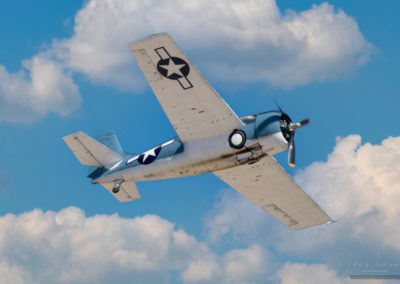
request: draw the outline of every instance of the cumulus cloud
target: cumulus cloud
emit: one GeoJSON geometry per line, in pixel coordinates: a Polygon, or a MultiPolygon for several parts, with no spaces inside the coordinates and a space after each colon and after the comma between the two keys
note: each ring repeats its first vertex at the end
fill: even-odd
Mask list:
{"type": "Polygon", "coordinates": [[[182,274],[182,279],[186,282],[200,282],[223,283],[241,283],[249,281],[255,283],[259,283],[260,279],[264,279],[268,272],[271,272],[270,266],[275,264],[272,261],[272,257],[261,245],[253,245],[246,249],[234,249],[224,255],[219,261],[208,259],[202,259],[191,262],[186,270],[182,274]]]}
{"type": "Polygon", "coordinates": [[[54,39],[46,50],[25,61],[24,69],[16,73],[9,72],[0,64],[0,91],[1,113],[0,120],[14,122],[31,121],[51,112],[64,116],[77,108],[81,100],[78,88],[69,74],[75,72],[84,74],[94,82],[118,87],[123,90],[140,90],[145,83],[128,48],[128,43],[157,32],[168,32],[209,76],[221,80],[241,82],[256,81],[266,81],[270,84],[285,88],[334,78],[353,71],[369,60],[373,47],[362,35],[355,20],[350,16],[328,4],[314,5],[309,9],[301,12],[289,11],[281,12],[274,0],[259,0],[250,2],[245,0],[203,1],[191,1],[89,0],[75,16],[74,33],[70,38],[54,39]]]}
{"type": "Polygon", "coordinates": [[[268,254],[259,246],[253,245],[246,248],[229,251],[222,255],[217,255],[206,245],[169,222],[155,215],[148,215],[131,219],[125,219],[116,215],[97,215],[89,218],[78,208],[70,207],[58,212],[36,210],[19,215],[8,214],[0,218],[0,282],[5,284],[25,283],[86,283],[168,283],[171,272],[176,271],[184,282],[191,282],[223,283],[227,279],[231,279],[230,283],[241,283],[249,279],[255,279],[264,273],[268,254]]]}
{"type": "Polygon", "coordinates": [[[304,189],[337,223],[291,232],[267,214],[262,215],[262,211],[239,194],[229,191],[223,194],[206,220],[209,232],[209,239],[215,242],[230,235],[244,243],[251,242],[273,245],[278,251],[321,260],[335,262],[336,258],[345,252],[351,252],[357,257],[368,258],[375,262],[377,252],[381,252],[386,257],[395,259],[400,249],[399,241],[400,231],[398,224],[400,213],[398,203],[400,192],[400,137],[388,137],[379,144],[375,145],[368,143],[362,144],[360,135],[351,135],[344,138],[338,138],[336,146],[325,162],[315,162],[296,174],[295,179],[304,189]]]}
{"type": "Polygon", "coordinates": [[[24,62],[24,69],[16,73],[9,73],[4,66],[0,65],[0,121],[17,122],[28,122],[42,117],[50,112],[63,116],[67,115],[80,106],[81,100],[78,87],[60,64],[57,63],[45,55],[40,54],[24,62]]]}
{"type": "Polygon", "coordinates": [[[247,238],[256,239],[260,236],[260,228],[267,228],[271,225],[267,224],[272,217],[267,216],[265,212],[237,192],[230,190],[225,190],[220,193],[212,211],[211,210],[204,220],[208,231],[208,241],[212,243],[218,243],[225,235],[230,235],[234,240],[239,241],[245,234],[247,238]]]}
{"type": "Polygon", "coordinates": [[[400,214],[400,208],[397,201],[400,197],[400,137],[389,137],[383,140],[379,146],[368,143],[361,145],[361,137],[357,135],[351,135],[345,138],[338,138],[336,146],[325,162],[315,162],[296,175],[296,179],[319,203],[334,218],[339,219],[338,223],[332,226],[321,235],[316,234],[315,230],[303,231],[296,236],[288,237],[282,246],[288,245],[287,249],[296,250],[302,250],[291,245],[294,237],[299,242],[306,238],[313,241],[314,249],[319,247],[324,248],[327,239],[331,244],[341,239],[342,243],[352,245],[358,241],[362,240],[362,244],[366,246],[381,247],[399,251],[400,247],[398,240],[400,236],[400,230],[397,226],[400,214]]]}
{"type": "Polygon", "coordinates": [[[377,208],[384,215],[385,219],[392,215],[400,212],[395,200],[400,197],[400,137],[389,137],[383,140],[380,145],[373,145],[369,143],[361,145],[361,137],[358,135],[351,135],[345,138],[338,138],[335,148],[328,158],[326,162],[316,162],[307,167],[304,171],[300,171],[296,176],[297,181],[316,195],[319,200],[324,203],[328,211],[339,218],[350,215],[357,217],[363,216],[377,208]],[[334,193],[337,198],[333,198],[334,193]]]}
{"type": "Polygon", "coordinates": [[[128,89],[134,88],[138,83],[138,77],[142,79],[134,65],[134,60],[127,47],[128,43],[144,36],[158,32],[168,31],[185,50],[193,54],[209,74],[223,80],[238,81],[250,81],[265,80],[272,84],[286,88],[336,77],[349,72],[368,61],[373,46],[365,40],[355,20],[343,12],[326,3],[315,5],[308,10],[298,13],[289,10],[282,14],[274,0],[262,1],[247,1],[243,0],[227,1],[166,1],[90,0],[78,13],[75,18],[74,34],[71,38],[59,41],[56,45],[58,56],[63,59],[70,68],[88,75],[92,79],[128,89]]]}
{"type": "Polygon", "coordinates": [[[240,279],[257,279],[259,275],[264,274],[267,270],[267,264],[265,260],[267,255],[265,251],[259,246],[255,245],[247,249],[235,249],[226,254],[224,258],[224,270],[226,277],[226,282],[231,283],[240,279]],[[247,265],[242,265],[245,263],[247,265]]]}
{"type": "MultiPolygon", "coordinates": [[[[338,276],[336,272],[323,264],[316,264],[294,263],[286,263],[277,273],[281,284],[295,284],[299,283],[316,284],[322,283],[339,284],[351,284],[349,283],[358,284],[365,283],[365,280],[355,280],[348,277],[342,277],[338,276]]],[[[385,282],[382,280],[377,280],[369,279],[367,283],[372,283],[376,284],[385,282]]]]}

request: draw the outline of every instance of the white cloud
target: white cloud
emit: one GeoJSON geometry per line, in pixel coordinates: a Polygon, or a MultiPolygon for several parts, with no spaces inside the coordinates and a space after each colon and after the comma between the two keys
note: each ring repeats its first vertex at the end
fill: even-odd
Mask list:
{"type": "Polygon", "coordinates": [[[19,122],[28,122],[42,117],[48,113],[53,112],[63,117],[79,107],[81,100],[78,88],[72,79],[60,65],[43,54],[38,54],[31,59],[24,62],[25,69],[16,73],[10,73],[0,64],[0,121],[19,122]]]}
{"type": "Polygon", "coordinates": [[[398,205],[395,200],[400,197],[400,177],[398,173],[400,172],[400,137],[389,137],[383,140],[381,145],[373,145],[369,143],[361,145],[361,137],[358,135],[351,135],[345,138],[338,138],[336,146],[334,150],[328,157],[327,162],[323,162],[313,163],[303,171],[299,172],[296,176],[297,181],[316,195],[331,213],[339,218],[350,215],[357,217],[362,216],[372,211],[376,208],[387,217],[400,212],[398,205]]]}
{"type": "Polygon", "coordinates": [[[182,274],[182,278],[184,282],[199,282],[222,283],[265,283],[267,273],[271,273],[271,266],[276,266],[272,261],[272,257],[264,248],[259,245],[253,245],[245,249],[234,249],[225,254],[220,260],[214,258],[196,260],[191,262],[186,270],[182,274]]]}
{"type": "MultiPolygon", "coordinates": [[[[365,280],[359,280],[351,279],[348,277],[342,277],[338,276],[336,272],[323,264],[316,264],[294,263],[286,263],[277,273],[281,284],[296,284],[300,283],[315,284],[323,283],[338,284],[358,284],[365,283],[365,280]]],[[[379,283],[384,283],[384,280],[378,280],[368,279],[368,283],[378,284],[379,283]]]]}
{"type": "Polygon", "coordinates": [[[245,0],[204,1],[108,0],[89,0],[75,16],[74,32],[71,38],[55,39],[45,52],[41,52],[25,62],[24,69],[16,73],[9,72],[0,64],[0,120],[15,122],[31,121],[41,117],[50,112],[63,116],[78,108],[81,100],[78,88],[70,76],[70,72],[82,73],[95,82],[115,86],[124,90],[140,90],[145,83],[128,48],[128,43],[151,34],[165,31],[170,33],[184,50],[194,56],[194,62],[199,64],[209,77],[230,81],[265,81],[284,88],[335,78],[354,70],[368,61],[373,47],[362,35],[355,20],[343,12],[326,3],[315,5],[303,12],[286,11],[282,14],[274,0],[259,0],[250,2],[245,0]]]}
{"type": "Polygon", "coordinates": [[[132,56],[127,48],[129,42],[157,32],[169,31],[185,51],[195,55],[197,60],[210,75],[220,79],[234,81],[250,81],[265,80],[272,84],[284,87],[290,87],[333,78],[349,72],[368,61],[372,47],[363,37],[355,20],[340,10],[336,10],[329,4],[314,5],[311,9],[298,13],[291,11],[281,14],[274,0],[249,2],[245,0],[226,1],[166,1],[90,0],[78,13],[75,18],[74,34],[71,38],[59,41],[55,46],[58,55],[71,69],[86,74],[94,80],[114,85],[124,89],[137,88],[143,77],[139,75],[132,56]]]}
{"type": "Polygon", "coordinates": [[[268,223],[269,218],[264,211],[256,206],[238,193],[231,190],[224,190],[219,196],[217,201],[214,205],[213,210],[208,215],[205,220],[205,223],[208,230],[208,240],[212,243],[216,243],[222,239],[227,234],[231,235],[233,239],[240,240],[245,234],[247,238],[258,239],[260,232],[260,228],[270,227],[268,223]]]}
{"type": "Polygon", "coordinates": [[[249,279],[255,279],[263,273],[268,254],[259,246],[254,245],[247,248],[231,250],[220,256],[215,253],[204,244],[180,229],[176,229],[174,224],[154,215],[125,219],[115,215],[97,215],[89,218],[78,208],[70,207],[58,212],[36,210],[19,215],[8,214],[0,218],[0,282],[5,284],[26,283],[36,284],[43,283],[111,283],[169,283],[170,272],[177,271],[184,282],[197,282],[220,283],[235,276],[230,283],[241,283],[249,279]]]}
{"type": "MultiPolygon", "coordinates": [[[[230,250],[220,255],[214,252],[204,243],[199,241],[174,225],[158,216],[150,215],[128,219],[115,215],[96,215],[88,218],[79,208],[69,207],[58,212],[35,210],[19,215],[9,214],[0,217],[0,283],[5,284],[17,284],[64,283],[74,284],[107,283],[170,283],[170,274],[175,273],[185,283],[279,283],[286,284],[309,283],[359,283],[345,276],[339,276],[338,272],[324,264],[288,263],[280,265],[264,247],[256,243],[245,248],[230,250]]],[[[276,258],[281,259],[284,255],[277,254],[276,258]]]]}
{"type": "Polygon", "coordinates": [[[202,282],[209,281],[213,279],[219,274],[219,270],[218,263],[214,260],[207,260],[201,259],[203,260],[197,260],[193,262],[191,262],[187,269],[181,274],[182,278],[183,281],[188,282],[202,282]]]}
{"type": "Polygon", "coordinates": [[[225,281],[228,283],[232,283],[240,279],[257,279],[261,275],[265,274],[267,270],[268,265],[266,260],[268,256],[267,252],[260,246],[254,245],[247,249],[235,249],[226,254],[224,258],[224,267],[225,281]]]}
{"type": "MultiPolygon", "coordinates": [[[[357,135],[351,135],[345,138],[338,138],[336,147],[328,157],[327,161],[314,163],[296,175],[296,179],[319,203],[333,218],[338,219],[338,223],[331,226],[328,231],[331,236],[325,236],[331,240],[343,238],[343,232],[346,232],[347,242],[351,240],[362,240],[366,244],[373,244],[390,248],[399,251],[400,247],[398,240],[400,236],[400,230],[397,226],[400,214],[400,208],[397,201],[400,197],[400,137],[389,137],[383,140],[379,146],[368,143],[361,145],[361,137],[357,135]]],[[[314,233],[305,230],[296,237],[310,238],[321,246],[323,246],[324,239],[314,233]]]]}

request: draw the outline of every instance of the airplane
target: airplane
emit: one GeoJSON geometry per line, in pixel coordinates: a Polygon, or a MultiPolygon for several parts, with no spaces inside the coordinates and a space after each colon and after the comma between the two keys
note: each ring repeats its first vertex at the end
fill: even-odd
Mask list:
{"type": "Polygon", "coordinates": [[[301,189],[287,172],[272,156],[287,149],[289,166],[295,166],[295,149],[294,136],[297,129],[309,123],[309,119],[296,123],[292,122],[291,118],[280,109],[239,118],[203,76],[167,33],[161,33],[133,42],[129,46],[140,68],[173,126],[178,136],[140,154],[127,154],[122,148],[114,131],[108,131],[94,139],[80,131],[62,138],[82,165],[90,166],[88,177],[92,179],[92,184],[100,184],[121,202],[136,200],[141,197],[135,182],[190,176],[211,172],[237,191],[292,230],[300,229],[332,222],[331,218],[301,189]]]}

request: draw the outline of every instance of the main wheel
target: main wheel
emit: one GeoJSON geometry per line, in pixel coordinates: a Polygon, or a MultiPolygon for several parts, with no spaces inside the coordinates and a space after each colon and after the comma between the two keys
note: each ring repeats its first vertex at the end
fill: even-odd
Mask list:
{"type": "Polygon", "coordinates": [[[246,142],[246,135],[244,131],[240,130],[234,130],[230,135],[228,141],[230,146],[235,149],[242,149],[246,142]]]}

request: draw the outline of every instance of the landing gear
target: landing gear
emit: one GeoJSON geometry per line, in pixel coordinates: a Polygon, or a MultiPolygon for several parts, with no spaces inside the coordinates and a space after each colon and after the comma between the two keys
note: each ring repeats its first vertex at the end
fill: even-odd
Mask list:
{"type": "Polygon", "coordinates": [[[120,185],[122,184],[123,180],[117,180],[115,181],[114,182],[114,188],[113,186],[112,191],[115,195],[116,194],[120,191],[120,185]]]}
{"type": "Polygon", "coordinates": [[[246,135],[244,131],[240,130],[234,130],[230,135],[228,139],[229,144],[232,148],[237,149],[242,149],[246,142],[246,135]]]}
{"type": "Polygon", "coordinates": [[[118,193],[120,189],[120,185],[116,185],[118,186],[114,186],[112,190],[112,191],[114,194],[118,193]]]}

